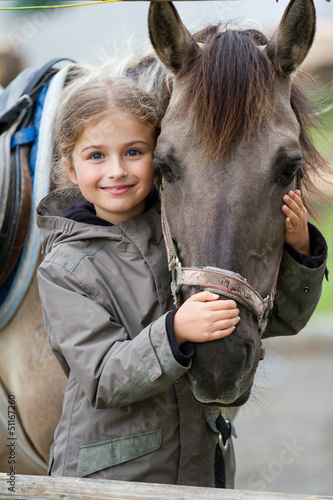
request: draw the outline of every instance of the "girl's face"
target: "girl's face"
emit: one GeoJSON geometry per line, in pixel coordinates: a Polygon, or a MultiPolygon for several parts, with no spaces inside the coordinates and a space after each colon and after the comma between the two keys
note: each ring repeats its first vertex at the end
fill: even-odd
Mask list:
{"type": "Polygon", "coordinates": [[[72,164],[65,160],[66,169],[71,181],[78,185],[83,196],[95,206],[97,216],[114,224],[118,224],[144,212],[145,208],[145,200],[152,187],[153,181],[153,169],[152,164],[155,145],[155,137],[153,127],[148,124],[141,123],[131,115],[118,111],[110,114],[95,124],[87,126],[75,144],[72,156],[72,164]]]}

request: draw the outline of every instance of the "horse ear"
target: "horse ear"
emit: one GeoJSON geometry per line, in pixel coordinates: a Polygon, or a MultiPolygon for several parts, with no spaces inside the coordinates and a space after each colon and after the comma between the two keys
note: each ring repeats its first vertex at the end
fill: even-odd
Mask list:
{"type": "Polygon", "coordinates": [[[176,74],[183,65],[186,59],[195,55],[200,48],[193,39],[190,33],[182,22],[177,11],[171,2],[164,2],[151,1],[148,14],[148,27],[150,40],[158,57],[164,66],[173,73],[176,74]]]}
{"type": "Polygon", "coordinates": [[[309,51],[313,42],[316,28],[316,14],[313,0],[291,0],[276,31],[266,48],[267,54],[277,71],[284,76],[290,75],[303,62],[309,51]]]}

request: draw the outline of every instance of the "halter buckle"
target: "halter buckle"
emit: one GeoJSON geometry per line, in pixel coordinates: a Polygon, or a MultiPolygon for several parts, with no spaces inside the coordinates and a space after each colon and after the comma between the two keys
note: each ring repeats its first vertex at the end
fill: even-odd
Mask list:
{"type": "Polygon", "coordinates": [[[219,416],[216,422],[216,426],[219,432],[218,440],[218,444],[222,452],[224,452],[228,449],[229,443],[229,439],[233,436],[237,439],[237,435],[231,419],[224,419],[224,418],[221,413],[221,419],[219,416]]]}

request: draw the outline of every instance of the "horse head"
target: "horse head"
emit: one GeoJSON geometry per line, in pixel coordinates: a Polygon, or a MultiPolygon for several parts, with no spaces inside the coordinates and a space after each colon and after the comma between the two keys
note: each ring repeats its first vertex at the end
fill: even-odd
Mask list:
{"type": "MultiPolygon", "coordinates": [[[[302,147],[302,127],[297,106],[297,89],[292,81],[295,71],[305,58],[312,44],[315,31],[315,8],[312,0],[291,0],[275,33],[270,40],[256,30],[243,31],[225,26],[212,26],[192,36],[182,22],[174,6],[168,2],[152,2],[149,11],[149,35],[157,56],[170,74],[170,99],[164,115],[155,153],[155,164],[163,179],[163,203],[178,256],[184,267],[216,267],[241,275],[262,298],[273,293],[283,246],[285,218],[281,210],[283,195],[296,186],[297,179],[307,168],[306,148],[302,147]]],[[[195,345],[195,354],[188,378],[194,395],[200,402],[225,406],[243,404],[248,398],[261,354],[261,336],[258,330],[258,318],[252,308],[241,302],[239,306],[241,319],[232,335],[219,340],[195,345]]],[[[199,289],[184,285],[181,291],[183,300],[199,289]]]]}

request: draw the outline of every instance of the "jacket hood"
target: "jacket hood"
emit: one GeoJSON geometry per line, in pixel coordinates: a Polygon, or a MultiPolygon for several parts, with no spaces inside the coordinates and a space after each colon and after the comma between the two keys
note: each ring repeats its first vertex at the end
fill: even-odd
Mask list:
{"type": "Polygon", "coordinates": [[[82,239],[119,239],[121,236],[121,225],[112,225],[108,227],[79,222],[63,217],[70,206],[79,201],[85,200],[78,188],[68,188],[54,191],[41,200],[37,208],[37,216],[36,221],[40,231],[40,237],[43,255],[46,255],[57,246],[64,242],[82,241],[82,239]]]}

